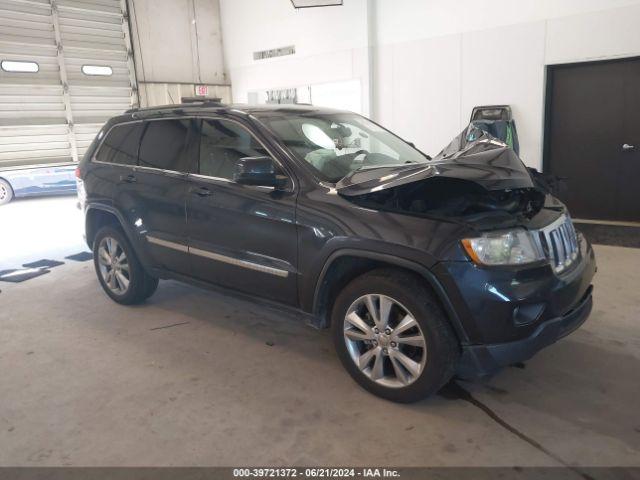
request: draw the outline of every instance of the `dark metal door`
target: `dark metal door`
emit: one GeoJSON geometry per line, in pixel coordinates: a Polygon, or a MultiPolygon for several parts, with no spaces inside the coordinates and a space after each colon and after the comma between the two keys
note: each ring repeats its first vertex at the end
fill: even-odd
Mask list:
{"type": "Polygon", "coordinates": [[[566,178],[567,189],[559,195],[567,205],[575,218],[625,221],[640,221],[640,154],[640,58],[626,60],[555,66],[549,68],[548,80],[546,128],[545,170],[557,176],[566,178]]]}
{"type": "Polygon", "coordinates": [[[625,106],[624,112],[623,141],[618,172],[617,204],[619,220],[640,221],[640,60],[626,63],[627,69],[624,86],[625,106]]]}

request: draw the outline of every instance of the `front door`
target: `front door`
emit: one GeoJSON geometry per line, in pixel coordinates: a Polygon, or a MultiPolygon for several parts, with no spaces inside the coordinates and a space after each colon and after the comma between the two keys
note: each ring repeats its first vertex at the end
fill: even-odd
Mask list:
{"type": "Polygon", "coordinates": [[[295,198],[292,181],[283,191],[263,187],[239,185],[232,181],[235,163],[242,157],[271,155],[263,145],[243,126],[235,121],[223,119],[204,119],[201,125],[201,137],[199,159],[196,174],[190,175],[187,202],[187,215],[192,274],[198,278],[211,282],[293,305],[297,304],[297,242],[295,220],[295,198]]]}
{"type": "Polygon", "coordinates": [[[640,79],[640,58],[592,63],[555,66],[549,68],[549,107],[547,111],[547,144],[546,167],[554,175],[566,178],[567,189],[559,195],[567,205],[575,218],[639,222],[640,218],[640,190],[637,186],[640,181],[640,79]]]}

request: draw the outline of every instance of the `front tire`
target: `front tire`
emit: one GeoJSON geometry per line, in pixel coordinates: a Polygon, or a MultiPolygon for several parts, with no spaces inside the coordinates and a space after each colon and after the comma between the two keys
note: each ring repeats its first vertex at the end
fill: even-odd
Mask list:
{"type": "Polygon", "coordinates": [[[331,321],[334,344],[344,366],[352,377],[365,389],[378,396],[395,402],[406,403],[418,401],[438,391],[454,374],[460,354],[459,343],[443,311],[434,295],[421,278],[409,272],[391,269],[380,269],[365,274],[349,283],[338,296],[334,304],[331,321]]]}
{"type": "Polygon", "coordinates": [[[0,179],[0,206],[8,203],[14,198],[14,193],[10,183],[3,179],[0,179]]]}
{"type": "Polygon", "coordinates": [[[93,250],[95,270],[99,281],[107,295],[119,304],[129,305],[141,303],[153,294],[158,284],[158,279],[153,277],[146,273],[127,238],[121,230],[112,226],[105,226],[98,231],[94,240],[93,250]]]}

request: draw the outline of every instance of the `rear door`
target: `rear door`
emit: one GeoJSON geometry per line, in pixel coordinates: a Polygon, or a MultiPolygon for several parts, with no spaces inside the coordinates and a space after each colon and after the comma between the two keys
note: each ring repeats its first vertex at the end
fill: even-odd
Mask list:
{"type": "Polygon", "coordinates": [[[191,254],[193,275],[207,281],[271,299],[295,305],[297,297],[296,285],[297,243],[295,220],[295,199],[293,182],[283,191],[277,191],[272,188],[240,185],[233,181],[234,166],[240,158],[252,156],[272,156],[267,148],[239,122],[226,119],[204,119],[200,126],[201,140],[196,173],[189,177],[189,192],[187,202],[187,216],[189,232],[189,249],[191,254]]]}
{"type": "Polygon", "coordinates": [[[156,264],[165,269],[179,273],[187,273],[189,269],[185,207],[187,187],[186,173],[195,159],[189,150],[189,136],[192,132],[193,121],[189,119],[159,119],[146,122],[145,129],[139,151],[138,165],[130,177],[122,178],[121,182],[133,185],[127,190],[131,193],[130,204],[127,214],[140,233],[146,237],[149,253],[156,264]]]}

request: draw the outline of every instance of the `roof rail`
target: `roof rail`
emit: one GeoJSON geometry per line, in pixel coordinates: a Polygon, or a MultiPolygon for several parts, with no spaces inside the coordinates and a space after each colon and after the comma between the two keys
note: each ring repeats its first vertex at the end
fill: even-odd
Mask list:
{"type": "Polygon", "coordinates": [[[217,106],[223,106],[221,98],[217,97],[207,98],[209,97],[182,97],[180,101],[184,104],[194,104],[198,103],[203,104],[213,104],[217,106]]]}
{"type": "Polygon", "coordinates": [[[182,98],[182,103],[178,104],[174,104],[160,105],[141,108],[140,107],[136,107],[129,109],[124,112],[125,114],[148,111],[161,110],[179,109],[190,106],[215,106],[220,107],[226,105],[222,103],[220,98],[185,97],[182,98]]]}

